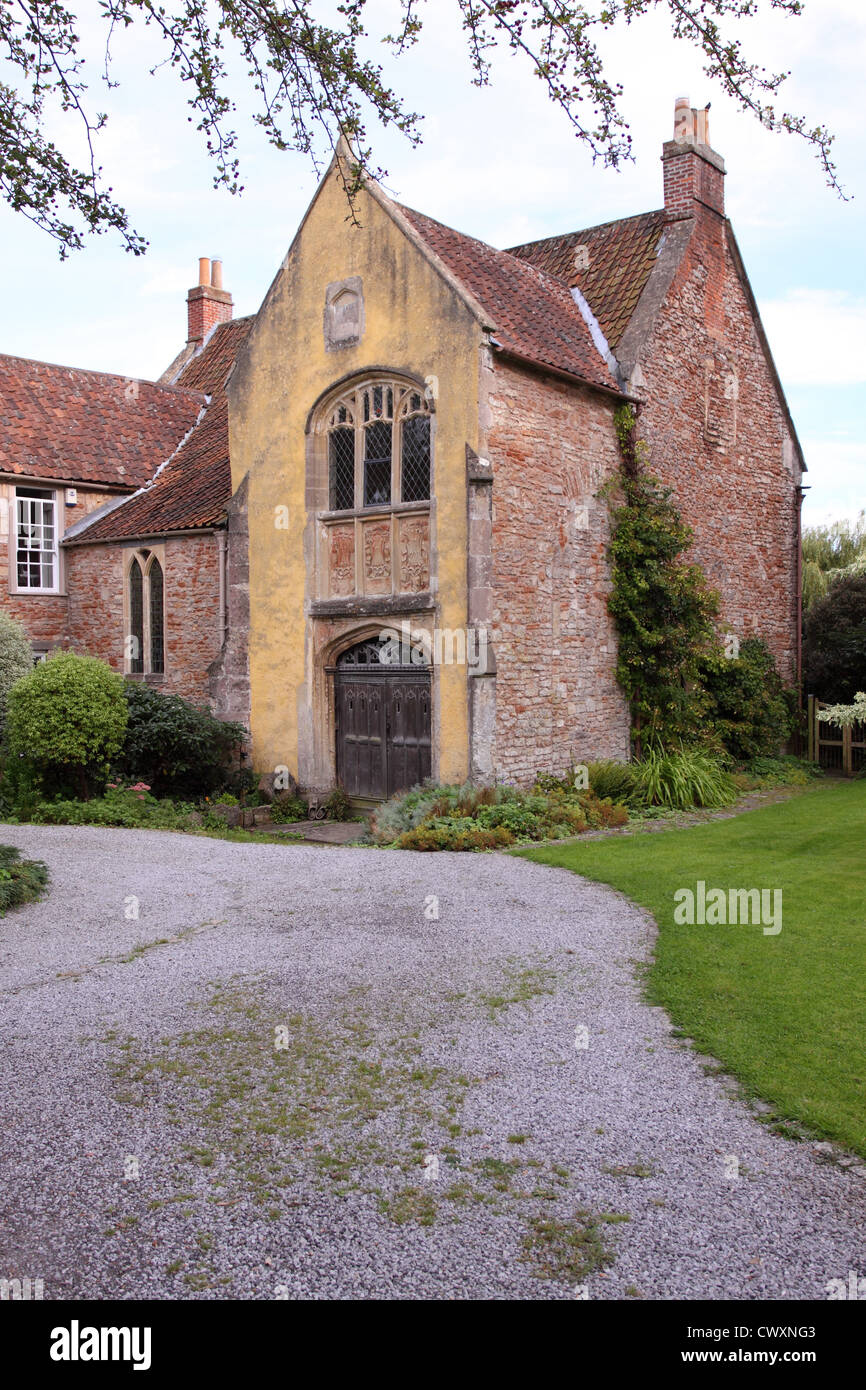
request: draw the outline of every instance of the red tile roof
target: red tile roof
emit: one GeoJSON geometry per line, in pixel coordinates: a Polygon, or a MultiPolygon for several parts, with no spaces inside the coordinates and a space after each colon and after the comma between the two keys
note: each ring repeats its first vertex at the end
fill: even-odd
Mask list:
{"type": "Polygon", "coordinates": [[[611,349],[615,350],[629,322],[652,269],[666,218],[662,209],[510,248],[510,254],[527,261],[568,286],[579,288],[597,319],[611,349]]]}
{"type": "Polygon", "coordinates": [[[190,360],[180,373],[178,385],[207,393],[211,399],[199,424],[149,485],[109,512],[98,517],[69,540],[69,544],[134,538],[220,525],[232,493],[228,438],[228,417],[225,381],[254,321],[251,316],[218,325],[202,352],[190,360]]]}
{"type": "Polygon", "coordinates": [[[457,232],[412,209],[401,207],[401,212],[439,258],[490,315],[496,330],[496,338],[503,348],[535,362],[563,370],[590,383],[618,390],[616,380],[593,342],[589,330],[565,283],[524,259],[457,232]]]}
{"type": "Polygon", "coordinates": [[[196,384],[168,387],[99,372],[81,370],[0,354],[0,473],[134,489],[144,483],[173,451],[194,424],[205,401],[196,384]]]}

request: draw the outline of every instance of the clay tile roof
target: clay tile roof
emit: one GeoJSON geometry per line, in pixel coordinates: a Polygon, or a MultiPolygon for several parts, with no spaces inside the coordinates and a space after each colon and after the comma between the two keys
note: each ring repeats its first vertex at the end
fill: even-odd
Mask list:
{"type": "Polygon", "coordinates": [[[100,515],[69,540],[69,544],[134,538],[220,525],[232,493],[228,437],[228,415],[225,383],[232,365],[252,326],[253,316],[218,325],[203,350],[183,368],[177,384],[185,388],[193,386],[210,398],[201,420],[149,485],[106,514],[100,515]]]}
{"type": "Polygon", "coordinates": [[[609,390],[618,390],[616,380],[596,346],[566,284],[524,258],[502,251],[447,227],[414,210],[401,205],[400,210],[433,251],[490,315],[500,346],[542,365],[553,366],[609,390]]]}
{"type": "Polygon", "coordinates": [[[0,473],[130,488],[141,486],[193,426],[205,401],[198,388],[167,387],[110,374],[76,369],[0,354],[0,473]]]}
{"type": "Polygon", "coordinates": [[[598,321],[611,349],[615,350],[630,320],[654,264],[666,217],[663,209],[510,248],[510,254],[525,260],[569,286],[580,290],[598,321]]]}

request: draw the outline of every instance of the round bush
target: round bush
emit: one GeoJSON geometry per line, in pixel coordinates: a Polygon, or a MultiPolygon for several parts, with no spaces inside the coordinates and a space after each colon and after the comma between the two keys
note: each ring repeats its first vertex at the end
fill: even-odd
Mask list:
{"type": "Polygon", "coordinates": [[[58,654],[39,664],[15,684],[8,698],[7,736],[9,753],[22,759],[58,785],[73,785],[86,797],[94,781],[104,782],[112,759],[116,757],[122,747],[127,724],[127,708],[122,677],[99,659],[67,652],[58,654]]]}
{"type": "Polygon", "coordinates": [[[33,669],[33,655],[31,645],[23,626],[6,613],[0,610],[0,726],[5,721],[9,691],[23,677],[30,674],[33,669]]]}

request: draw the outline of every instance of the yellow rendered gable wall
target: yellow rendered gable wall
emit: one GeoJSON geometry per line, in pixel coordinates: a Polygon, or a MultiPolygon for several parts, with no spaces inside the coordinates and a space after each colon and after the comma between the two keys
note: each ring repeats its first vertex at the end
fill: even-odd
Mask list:
{"type": "MultiPolygon", "coordinates": [[[[358,198],[359,227],[349,222],[346,197],[333,166],[322,183],[282,268],[270,290],[229,383],[230,445],[233,489],[249,474],[249,538],[251,719],[254,767],[261,772],[285,765],[297,776],[299,729],[309,697],[310,630],[303,608],[308,589],[305,565],[305,427],[310,409],[324,391],[349,373],[382,368],[438,378],[434,465],[436,525],[430,544],[438,549],[438,626],[457,630],[466,626],[466,443],[477,443],[480,325],[460,296],[368,191],[358,198]],[[362,277],[366,328],[360,344],[326,352],[323,327],[326,287],[352,276],[362,277]]],[[[446,781],[465,780],[470,765],[466,666],[452,664],[438,668],[440,725],[439,776],[446,781]]]]}

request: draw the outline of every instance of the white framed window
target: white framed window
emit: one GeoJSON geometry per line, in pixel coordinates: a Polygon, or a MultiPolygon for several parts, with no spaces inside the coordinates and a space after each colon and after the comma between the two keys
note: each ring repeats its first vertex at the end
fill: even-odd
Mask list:
{"type": "Polygon", "coordinates": [[[15,488],[16,590],[27,592],[59,592],[58,513],[56,496],[53,490],[20,486],[15,488]]]}

